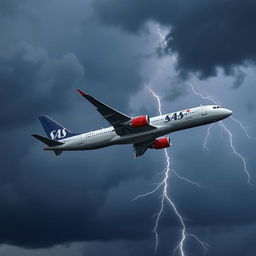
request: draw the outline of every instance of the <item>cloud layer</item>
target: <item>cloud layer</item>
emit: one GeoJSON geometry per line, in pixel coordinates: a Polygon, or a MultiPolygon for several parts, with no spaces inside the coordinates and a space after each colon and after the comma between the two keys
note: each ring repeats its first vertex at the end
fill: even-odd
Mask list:
{"type": "Polygon", "coordinates": [[[141,30],[145,23],[151,20],[170,27],[170,32],[167,37],[167,45],[165,49],[166,53],[171,52],[177,53],[178,57],[177,67],[181,74],[185,75],[190,72],[198,72],[201,77],[207,77],[216,75],[216,67],[222,67],[228,74],[233,69],[235,65],[245,65],[249,63],[255,63],[256,55],[254,30],[256,5],[254,1],[250,1],[242,2],[238,0],[233,1],[209,0],[203,2],[196,0],[192,1],[186,0],[179,1],[175,0],[147,1],[119,1],[113,0],[109,2],[101,1],[94,1],[94,10],[102,22],[115,26],[119,26],[130,32],[136,33],[141,30]]]}

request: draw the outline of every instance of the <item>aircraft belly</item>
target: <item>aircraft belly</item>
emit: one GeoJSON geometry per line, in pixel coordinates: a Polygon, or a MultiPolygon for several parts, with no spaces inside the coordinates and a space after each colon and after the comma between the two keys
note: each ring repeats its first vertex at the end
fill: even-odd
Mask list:
{"type": "Polygon", "coordinates": [[[146,141],[153,140],[160,136],[164,135],[171,132],[172,130],[173,129],[169,126],[162,126],[164,127],[159,127],[156,129],[152,131],[141,133],[133,134],[122,136],[116,136],[116,137],[112,139],[113,144],[129,144],[138,143],[146,141]]]}
{"type": "Polygon", "coordinates": [[[86,149],[94,149],[106,147],[112,145],[111,141],[109,140],[111,139],[106,139],[108,140],[102,140],[92,141],[94,140],[90,141],[87,141],[83,144],[81,148],[85,150],[86,149]]]}
{"type": "Polygon", "coordinates": [[[109,140],[107,141],[102,141],[90,143],[84,146],[84,149],[94,149],[106,147],[112,145],[112,144],[109,140]]]}

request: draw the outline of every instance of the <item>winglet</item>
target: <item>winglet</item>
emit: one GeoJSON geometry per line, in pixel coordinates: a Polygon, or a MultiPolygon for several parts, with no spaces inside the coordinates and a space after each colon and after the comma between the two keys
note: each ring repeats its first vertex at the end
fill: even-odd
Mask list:
{"type": "Polygon", "coordinates": [[[81,95],[85,97],[86,96],[87,96],[89,95],[79,89],[76,90],[81,94],[81,95]]]}

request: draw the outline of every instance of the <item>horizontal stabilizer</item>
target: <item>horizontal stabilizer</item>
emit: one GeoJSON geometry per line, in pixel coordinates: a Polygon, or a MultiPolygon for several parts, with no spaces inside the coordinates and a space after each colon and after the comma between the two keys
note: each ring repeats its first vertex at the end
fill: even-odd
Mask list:
{"type": "Polygon", "coordinates": [[[45,144],[51,147],[56,146],[64,144],[60,142],[55,140],[50,139],[46,137],[40,136],[42,135],[33,134],[31,135],[45,144]]]}

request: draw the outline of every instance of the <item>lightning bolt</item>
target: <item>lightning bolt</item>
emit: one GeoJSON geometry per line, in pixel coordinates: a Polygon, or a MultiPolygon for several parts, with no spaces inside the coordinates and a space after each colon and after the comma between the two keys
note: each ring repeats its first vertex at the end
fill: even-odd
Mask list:
{"type": "Polygon", "coordinates": [[[210,130],[214,124],[215,123],[210,124],[210,126],[208,126],[207,131],[207,133],[203,144],[203,148],[207,150],[208,152],[209,150],[209,148],[207,146],[208,139],[210,134],[210,130]]]}
{"type": "MultiPolygon", "coordinates": [[[[208,244],[202,241],[195,235],[187,232],[187,229],[184,217],[182,215],[176,206],[174,202],[168,195],[168,180],[171,173],[180,179],[184,180],[194,185],[199,186],[199,184],[192,181],[178,174],[175,170],[171,169],[170,164],[170,157],[166,148],[164,151],[166,162],[166,166],[163,171],[158,175],[163,175],[163,179],[160,183],[156,184],[156,186],[153,190],[143,194],[137,196],[132,200],[136,200],[143,197],[149,196],[162,189],[160,204],[159,210],[156,215],[155,224],[153,230],[155,237],[155,254],[157,253],[159,242],[159,236],[158,234],[159,224],[166,202],[172,208],[181,226],[181,236],[179,241],[176,247],[173,251],[174,256],[178,250],[181,256],[185,256],[184,246],[186,241],[190,238],[192,238],[200,244],[206,253],[208,244]]],[[[247,169],[247,165],[244,157],[240,154],[237,151],[233,145],[232,134],[221,121],[220,125],[227,133],[229,137],[230,146],[235,155],[241,159],[243,163],[244,167],[244,171],[246,172],[248,178],[248,182],[250,182],[250,175],[247,169]]],[[[209,100],[215,104],[219,104],[218,100],[215,97],[205,96],[200,93],[196,91],[192,84],[187,83],[191,88],[194,94],[200,97],[205,100],[209,100]]],[[[161,116],[162,114],[161,99],[151,88],[147,87],[157,101],[158,105],[158,111],[161,116]]],[[[158,24],[157,28],[157,32],[161,40],[161,47],[163,48],[167,45],[166,39],[162,33],[160,28],[158,24]]],[[[208,149],[207,144],[211,129],[213,125],[212,123],[207,129],[207,133],[203,144],[203,148],[208,149]]],[[[232,117],[231,117],[233,121],[237,122],[248,138],[251,138],[245,128],[240,121],[232,117]]]]}
{"type": "Polygon", "coordinates": [[[157,24],[157,32],[162,41],[161,45],[162,43],[164,48],[165,47],[167,46],[167,41],[165,36],[163,35],[161,30],[159,24],[157,24]]]}
{"type": "MultiPolygon", "coordinates": [[[[243,170],[245,173],[247,177],[247,183],[252,185],[251,180],[250,174],[247,168],[247,163],[245,157],[239,153],[238,152],[235,147],[234,147],[232,134],[230,130],[226,127],[222,121],[219,122],[220,127],[224,129],[224,131],[228,134],[230,147],[235,155],[242,161],[243,166],[243,170]]],[[[198,96],[205,100],[211,101],[212,103],[217,104],[217,101],[219,100],[215,100],[213,97],[207,96],[202,95],[202,94],[195,90],[194,86],[190,83],[187,82],[187,83],[191,88],[193,93],[198,96]]],[[[255,139],[250,137],[246,129],[239,120],[235,119],[236,118],[231,117],[232,120],[238,123],[240,127],[243,131],[249,140],[250,139],[255,139]]],[[[208,147],[206,146],[208,139],[210,131],[210,128],[213,126],[209,126],[207,130],[207,132],[204,143],[203,142],[203,147],[207,149],[208,147]]]]}
{"type": "Polygon", "coordinates": [[[240,127],[244,132],[247,138],[252,140],[256,140],[256,138],[251,137],[248,133],[248,132],[245,127],[244,127],[240,121],[231,116],[230,118],[234,121],[239,124],[240,127]]]}
{"type": "MultiPolygon", "coordinates": [[[[182,180],[184,180],[189,183],[190,183],[199,187],[202,187],[197,183],[192,181],[179,174],[175,170],[170,168],[170,158],[168,154],[167,149],[163,149],[165,150],[165,156],[167,160],[167,165],[172,173],[178,178],[182,180]]],[[[162,115],[162,111],[161,100],[159,96],[149,87],[146,86],[146,87],[152,94],[156,99],[158,104],[158,111],[160,115],[162,115]]]]}
{"type": "Polygon", "coordinates": [[[247,181],[249,185],[251,183],[250,178],[250,174],[248,170],[247,169],[247,164],[245,158],[239,153],[238,153],[233,145],[232,134],[226,127],[222,121],[220,121],[219,124],[227,133],[229,136],[230,146],[235,155],[241,159],[243,163],[244,169],[245,172],[247,176],[247,181]]]}
{"type": "MultiPolygon", "coordinates": [[[[179,175],[176,171],[170,168],[170,157],[166,148],[164,150],[166,162],[166,166],[164,170],[163,180],[159,183],[157,185],[152,191],[136,196],[133,200],[136,200],[143,197],[151,195],[157,191],[162,188],[161,198],[160,203],[160,208],[156,215],[155,224],[153,230],[155,237],[155,254],[157,253],[159,241],[158,229],[159,227],[159,222],[162,215],[165,203],[166,201],[170,205],[174,212],[181,225],[181,237],[176,248],[175,248],[173,252],[173,256],[178,250],[181,256],[185,256],[184,245],[188,237],[195,239],[202,247],[206,252],[208,244],[202,241],[194,234],[188,233],[187,230],[184,217],[182,216],[172,199],[168,195],[168,180],[171,172],[175,174],[179,178],[199,187],[199,184],[192,181],[184,177],[179,175]]],[[[158,111],[161,116],[162,114],[162,110],[161,101],[160,97],[150,88],[148,86],[147,88],[152,94],[156,99],[158,103],[158,111]]]]}
{"type": "Polygon", "coordinates": [[[197,91],[196,91],[194,87],[191,83],[187,82],[187,83],[191,88],[193,93],[201,98],[205,100],[207,100],[217,105],[219,104],[216,99],[213,99],[215,98],[209,96],[205,96],[200,93],[197,91]]]}

